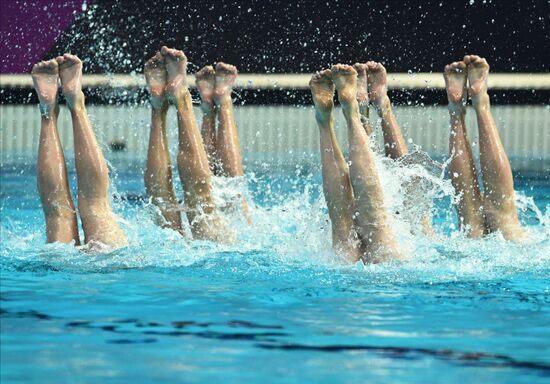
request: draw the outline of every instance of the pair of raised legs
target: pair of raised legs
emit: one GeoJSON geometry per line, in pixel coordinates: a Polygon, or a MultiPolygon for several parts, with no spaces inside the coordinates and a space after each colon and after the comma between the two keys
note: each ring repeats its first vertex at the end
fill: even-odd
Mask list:
{"type": "MultiPolygon", "coordinates": [[[[353,66],[358,74],[358,83],[357,98],[359,105],[362,120],[367,134],[371,134],[372,128],[368,114],[368,107],[369,103],[374,106],[380,119],[384,144],[384,152],[386,156],[394,160],[398,160],[404,157],[408,152],[407,145],[394,113],[392,105],[387,90],[387,73],[385,67],[380,63],[372,61],[365,63],[357,63],[353,66]]],[[[409,221],[414,225],[419,224],[422,231],[427,234],[433,234],[433,230],[431,222],[432,218],[430,210],[432,206],[423,207],[423,213],[418,219],[415,217],[409,217],[409,221]]],[[[404,205],[411,208],[419,203],[414,192],[421,181],[418,177],[404,185],[404,205]]]]}
{"type": "Polygon", "coordinates": [[[451,129],[449,146],[450,150],[450,158],[449,171],[454,188],[459,194],[458,210],[460,225],[464,227],[470,237],[480,237],[490,232],[500,231],[506,239],[517,240],[523,236],[523,230],[520,225],[515,204],[515,197],[511,167],[491,112],[487,85],[489,66],[485,59],[474,55],[466,55],[462,61],[453,62],[445,67],[444,75],[448,97],[451,129]],[[479,136],[480,163],[484,190],[481,194],[471,147],[467,137],[465,123],[466,103],[469,94],[477,117],[479,136]]]}
{"type": "Polygon", "coordinates": [[[202,122],[201,132],[213,174],[230,177],[239,177],[244,175],[238,135],[233,109],[233,103],[231,95],[233,85],[237,75],[237,70],[235,66],[219,62],[215,66],[206,66],[196,73],[195,77],[201,100],[202,122]],[[216,116],[218,120],[218,128],[216,131],[216,116]]]}
{"type": "MultiPolygon", "coordinates": [[[[237,76],[237,67],[222,62],[218,62],[215,67],[211,66],[206,66],[196,73],[195,78],[201,99],[202,123],[201,132],[209,160],[211,169],[214,175],[228,177],[243,177],[244,173],[237,127],[233,109],[232,88],[237,76]],[[216,131],[216,115],[218,123],[218,128],[216,131]]],[[[251,223],[248,206],[245,197],[239,194],[240,203],[242,213],[247,222],[251,223]]],[[[226,208],[235,205],[238,201],[227,203],[226,208]]]]}
{"type": "Polygon", "coordinates": [[[409,152],[403,135],[393,111],[392,105],[389,97],[387,93],[387,75],[385,67],[380,63],[372,61],[366,63],[357,63],[353,66],[358,74],[357,89],[357,100],[359,104],[359,109],[367,134],[371,134],[372,128],[368,118],[368,106],[370,102],[375,108],[381,120],[381,124],[384,142],[384,151],[386,156],[396,160],[401,158],[409,152]]]}
{"type": "MultiPolygon", "coordinates": [[[[227,242],[233,238],[233,234],[220,216],[212,195],[212,171],[206,149],[195,119],[191,98],[186,79],[187,59],[182,51],[164,47],[145,64],[145,76],[150,92],[150,98],[152,109],[152,122],[145,174],[145,184],[147,193],[160,211],[162,225],[183,232],[180,209],[174,190],[170,159],[166,134],[166,116],[169,105],[173,105],[177,112],[179,140],[177,162],[178,172],[183,185],[185,209],[194,238],[227,242]]],[[[202,108],[206,115],[202,125],[213,130],[216,109],[220,122],[219,135],[214,141],[210,134],[205,135],[207,145],[212,161],[216,155],[221,159],[223,174],[231,176],[243,176],[242,164],[231,99],[231,88],[236,76],[236,68],[219,62],[215,72],[212,67],[205,67],[197,76],[197,81],[203,102],[202,108]]]]}
{"type": "Polygon", "coordinates": [[[361,259],[368,262],[376,262],[391,258],[399,257],[399,252],[393,231],[389,226],[387,214],[384,205],[384,197],[369,136],[361,120],[360,107],[358,100],[358,73],[352,66],[339,64],[315,74],[309,83],[315,106],[315,115],[320,131],[320,142],[324,193],[332,225],[333,246],[337,252],[351,262],[361,259]],[[335,88],[346,119],[349,142],[349,168],[338,144],[334,130],[333,99],[335,88]]]}
{"type": "Polygon", "coordinates": [[[78,208],[85,236],[85,243],[96,242],[112,247],[127,246],[127,240],[117,223],[111,208],[108,195],[109,184],[108,169],[101,150],[98,145],[86,111],[84,95],[81,88],[82,70],[82,62],[74,55],[66,54],[51,60],[40,62],[33,67],[32,74],[33,82],[39,98],[41,115],[41,127],[37,165],[38,187],[46,222],[47,241],[80,244],[76,211],[69,188],[65,159],[57,128],[57,121],[59,110],[57,99],[58,89],[60,84],[72,117],[74,140],[75,161],[78,183],[78,208]]]}

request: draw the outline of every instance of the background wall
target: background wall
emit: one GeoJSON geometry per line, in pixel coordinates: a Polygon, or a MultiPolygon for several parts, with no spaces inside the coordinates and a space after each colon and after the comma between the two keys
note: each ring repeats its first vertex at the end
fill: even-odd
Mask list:
{"type": "Polygon", "coordinates": [[[193,65],[202,65],[220,60],[239,64],[241,72],[310,72],[332,63],[374,59],[384,62],[391,72],[424,71],[440,71],[446,63],[473,52],[489,57],[494,72],[548,72],[550,63],[547,56],[550,50],[549,25],[550,4],[545,0],[506,1],[496,0],[353,1],[345,0],[308,1],[304,0],[204,1],[139,0],[135,1],[68,0],[59,1],[30,0],[5,0],[0,2],[2,18],[1,54],[2,72],[28,72],[38,55],[46,58],[69,50],[85,59],[87,71],[125,73],[141,69],[143,62],[163,44],[184,49],[193,65]]]}

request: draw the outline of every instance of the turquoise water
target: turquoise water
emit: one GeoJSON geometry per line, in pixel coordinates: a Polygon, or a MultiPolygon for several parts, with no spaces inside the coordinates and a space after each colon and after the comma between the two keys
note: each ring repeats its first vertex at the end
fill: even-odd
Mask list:
{"type": "MultiPolygon", "coordinates": [[[[521,218],[529,230],[526,244],[512,244],[495,235],[482,240],[467,240],[448,223],[456,220],[443,184],[439,188],[434,221],[439,234],[436,239],[406,233],[407,226],[396,219],[400,241],[409,258],[403,262],[380,265],[340,265],[331,252],[328,218],[320,190],[319,169],[299,167],[274,173],[268,169],[248,177],[254,224],[248,227],[236,213],[227,216],[239,233],[238,244],[227,246],[191,241],[153,225],[150,206],[140,198],[143,190],[141,173],[135,170],[114,172],[114,205],[131,240],[131,247],[106,254],[87,254],[66,245],[45,245],[44,222],[36,191],[34,171],[30,166],[3,165],[1,173],[1,382],[47,383],[72,382],[225,382],[331,383],[362,382],[392,383],[463,382],[535,383],[550,380],[550,235],[549,230],[550,180],[539,177],[525,177],[516,181],[521,218]]],[[[386,187],[394,185],[388,176],[386,187]]]]}

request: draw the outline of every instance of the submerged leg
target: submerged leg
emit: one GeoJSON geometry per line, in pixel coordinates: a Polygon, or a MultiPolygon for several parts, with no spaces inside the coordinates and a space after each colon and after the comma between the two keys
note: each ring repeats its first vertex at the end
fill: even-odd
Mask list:
{"type": "Polygon", "coordinates": [[[332,227],[332,240],[335,251],[351,262],[355,262],[360,259],[361,255],[357,246],[353,224],[353,194],[348,167],[338,144],[334,130],[333,105],[334,86],[331,71],[327,69],[314,75],[309,83],[315,106],[315,114],[320,133],[320,144],[324,194],[328,209],[332,227]]]}
{"type": "MultiPolygon", "coordinates": [[[[390,98],[387,93],[387,75],[385,67],[381,64],[373,61],[370,61],[365,64],[367,68],[369,100],[375,105],[378,114],[381,119],[381,123],[383,135],[385,155],[395,160],[400,159],[408,153],[408,149],[403,134],[394,114],[390,98]]],[[[415,177],[405,186],[404,203],[405,207],[412,207],[419,204],[418,198],[414,196],[419,189],[422,181],[419,177],[415,177]]],[[[433,235],[431,208],[431,202],[427,202],[419,221],[423,232],[427,234],[433,235]]]]}
{"type": "Polygon", "coordinates": [[[393,231],[389,226],[387,214],[385,209],[383,192],[375,162],[375,158],[369,138],[362,126],[359,118],[358,105],[356,98],[357,88],[357,73],[351,66],[338,64],[332,67],[332,76],[338,92],[338,98],[342,106],[348,129],[350,157],[350,174],[355,198],[356,224],[358,233],[363,242],[366,253],[367,262],[378,262],[393,258],[398,258],[400,255],[393,231]]]}
{"type": "Polygon", "coordinates": [[[57,96],[59,81],[58,64],[56,60],[51,60],[34,65],[32,72],[33,83],[39,98],[41,114],[41,126],[37,164],[37,170],[38,188],[45,217],[47,242],[58,242],[69,243],[74,241],[77,246],[80,242],[79,238],[76,212],[69,187],[65,160],[57,129],[57,120],[59,109],[57,102],[57,96]]]}
{"type": "Polygon", "coordinates": [[[484,233],[484,227],[481,196],[471,147],[467,137],[465,124],[466,86],[467,75],[465,63],[461,61],[446,65],[444,72],[450,117],[451,132],[449,142],[450,161],[449,166],[449,172],[454,189],[459,195],[459,200],[457,208],[459,217],[459,223],[460,227],[467,226],[469,237],[481,237],[484,233]]]}
{"type": "Polygon", "coordinates": [[[221,218],[213,201],[211,181],[212,176],[209,163],[200,132],[196,123],[190,93],[187,86],[186,77],[187,60],[183,52],[178,50],[162,47],[161,53],[165,58],[167,73],[167,84],[166,91],[169,101],[175,105],[177,109],[179,136],[178,168],[185,195],[185,205],[193,236],[198,239],[210,240],[224,242],[233,242],[234,235],[221,218]]]}
{"type": "Polygon", "coordinates": [[[168,105],[163,91],[166,85],[166,70],[163,56],[159,53],[146,62],[144,72],[150,94],[150,100],[152,108],[151,127],[144,179],[147,196],[151,196],[153,204],[160,210],[159,222],[161,226],[183,232],[180,209],[174,190],[173,184],[172,169],[166,133],[166,120],[168,105]]]}
{"type": "Polygon", "coordinates": [[[86,242],[95,241],[114,247],[124,246],[128,243],[125,235],[118,225],[110,205],[108,194],[109,180],[107,166],[101,150],[98,145],[86,111],[84,95],[81,88],[82,68],[82,62],[74,55],[66,54],[57,58],[59,66],[62,89],[72,116],[75,152],[75,160],[78,182],[78,206],[85,235],[86,242]]]}
{"type": "Polygon", "coordinates": [[[216,136],[215,123],[217,112],[214,103],[215,72],[213,66],[205,66],[199,71],[195,75],[197,86],[201,99],[202,123],[201,132],[206,152],[208,157],[211,170],[216,175],[220,173],[218,155],[216,149],[216,136]]]}
{"type": "Polygon", "coordinates": [[[370,60],[367,64],[369,100],[374,104],[381,119],[381,123],[383,132],[385,155],[393,159],[398,159],[405,155],[408,151],[406,143],[396,119],[392,107],[391,102],[387,94],[387,77],[386,70],[382,64],[370,60]]]}
{"type": "Polygon", "coordinates": [[[490,100],[487,91],[487,81],[489,70],[489,66],[486,60],[474,55],[464,56],[464,61],[467,66],[469,85],[469,92],[477,117],[479,134],[481,170],[484,187],[484,208],[485,222],[488,231],[501,231],[505,239],[516,240],[522,237],[524,233],[518,218],[515,202],[515,196],[512,173],[509,160],[502,144],[501,139],[490,109],[490,100]]]}

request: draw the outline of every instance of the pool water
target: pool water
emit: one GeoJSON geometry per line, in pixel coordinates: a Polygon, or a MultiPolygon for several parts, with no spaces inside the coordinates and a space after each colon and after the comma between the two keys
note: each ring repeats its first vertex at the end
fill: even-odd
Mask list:
{"type": "Polygon", "coordinates": [[[406,234],[399,238],[408,255],[408,260],[380,265],[341,265],[331,251],[328,217],[321,192],[319,169],[302,167],[275,173],[269,168],[247,178],[254,224],[248,227],[236,213],[228,217],[240,234],[236,245],[220,245],[189,240],[153,224],[150,205],[141,198],[143,187],[139,167],[114,173],[114,204],[132,246],[107,254],[87,254],[69,245],[45,244],[44,221],[37,194],[33,166],[4,164],[1,173],[1,383],[120,382],[268,382],[288,383],[327,382],[425,383],[430,382],[461,383],[467,382],[532,383],[550,379],[550,180],[539,177],[526,177],[516,180],[521,219],[528,229],[528,240],[523,245],[506,242],[497,234],[482,240],[467,240],[448,223],[454,216],[447,197],[440,198],[434,220],[438,238],[406,234]]]}

